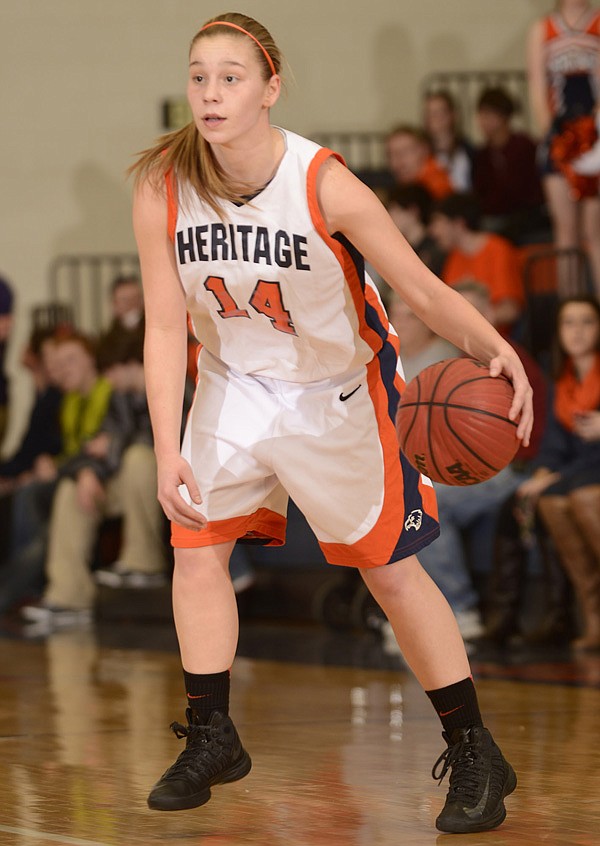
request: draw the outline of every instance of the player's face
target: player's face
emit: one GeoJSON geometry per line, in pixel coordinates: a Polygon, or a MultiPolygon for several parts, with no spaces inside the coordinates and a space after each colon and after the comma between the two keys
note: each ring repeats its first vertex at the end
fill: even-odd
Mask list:
{"type": "Polygon", "coordinates": [[[559,321],[559,336],[561,347],[566,354],[572,357],[588,355],[598,349],[600,341],[600,324],[595,309],[588,303],[571,302],[564,305],[561,311],[559,321]]]}
{"type": "Polygon", "coordinates": [[[255,45],[250,38],[224,35],[199,38],[191,49],[187,94],[197,128],[206,141],[212,144],[229,144],[239,139],[251,137],[256,131],[268,126],[268,110],[276,102],[280,88],[280,80],[277,75],[266,81],[263,74],[263,67],[257,56],[255,45]]]}

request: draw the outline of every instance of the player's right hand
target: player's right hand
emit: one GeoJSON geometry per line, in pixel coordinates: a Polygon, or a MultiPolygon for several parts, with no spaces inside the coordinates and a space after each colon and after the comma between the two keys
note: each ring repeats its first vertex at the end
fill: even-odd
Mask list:
{"type": "Polygon", "coordinates": [[[168,519],[183,527],[194,531],[198,531],[206,526],[207,522],[206,517],[184,500],[179,490],[180,485],[185,485],[194,504],[199,505],[202,501],[198,485],[193,474],[192,468],[186,460],[180,456],[176,456],[170,459],[164,459],[158,462],[158,499],[168,519]]]}

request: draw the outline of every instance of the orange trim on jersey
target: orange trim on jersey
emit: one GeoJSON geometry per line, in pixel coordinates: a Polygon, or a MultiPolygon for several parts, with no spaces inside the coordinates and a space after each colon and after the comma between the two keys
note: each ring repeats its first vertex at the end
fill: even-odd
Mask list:
{"type": "Polygon", "coordinates": [[[175,176],[172,167],[166,172],[165,177],[167,200],[167,230],[170,241],[174,244],[175,240],[178,211],[177,185],[175,176]]]}
{"type": "MultiPolygon", "coordinates": [[[[344,163],[336,154],[323,147],[316,154],[309,166],[307,177],[307,199],[312,221],[316,230],[335,255],[342,269],[354,303],[359,323],[359,335],[373,351],[374,357],[367,365],[367,382],[377,421],[384,459],[384,499],[377,523],[366,535],[354,544],[319,543],[328,563],[357,567],[370,568],[387,564],[398,542],[402,528],[398,523],[398,502],[404,502],[404,482],[394,421],[390,418],[388,393],[381,376],[378,354],[384,343],[380,335],[367,324],[365,302],[376,311],[384,328],[389,332],[389,321],[375,292],[367,285],[363,285],[351,256],[343,245],[329,235],[318,202],[316,186],[318,171],[326,159],[333,155],[344,163]]],[[[388,334],[386,340],[399,352],[399,340],[397,335],[388,334]]],[[[397,372],[394,378],[395,386],[400,394],[404,383],[397,372]]],[[[423,506],[427,502],[431,510],[431,498],[427,489],[423,506]]],[[[435,504],[432,510],[437,513],[435,504]]]]}
{"type": "Polygon", "coordinates": [[[205,528],[198,531],[189,530],[173,522],[171,524],[171,543],[174,548],[194,548],[208,546],[238,539],[250,534],[254,537],[269,539],[266,545],[271,546],[280,546],[284,544],[286,531],[286,517],[266,508],[260,508],[250,515],[209,522],[205,528]]]}
{"type": "Polygon", "coordinates": [[[596,10],[590,9],[589,13],[592,17],[584,28],[571,30],[565,27],[565,25],[561,28],[560,16],[555,13],[545,18],[545,28],[544,39],[548,41],[559,36],[564,35],[571,37],[575,37],[583,35],[600,35],[600,12],[593,13],[596,10]]]}
{"type": "Polygon", "coordinates": [[[544,40],[548,41],[556,37],[560,34],[555,22],[553,14],[552,16],[548,16],[545,20],[545,27],[544,40]]]}
{"type": "Polygon", "coordinates": [[[382,346],[382,340],[375,330],[367,324],[364,305],[364,295],[361,282],[354,264],[346,249],[328,233],[318,202],[316,186],[318,172],[322,164],[332,156],[345,165],[343,158],[327,148],[321,148],[310,163],[307,174],[307,197],[310,215],[316,230],[335,255],[342,269],[351,294],[359,321],[359,335],[375,353],[379,352],[382,346]]]}

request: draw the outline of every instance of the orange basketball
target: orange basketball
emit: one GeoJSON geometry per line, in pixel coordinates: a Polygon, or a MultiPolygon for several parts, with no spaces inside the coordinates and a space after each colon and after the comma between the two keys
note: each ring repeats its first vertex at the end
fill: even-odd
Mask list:
{"type": "Polygon", "coordinates": [[[397,411],[396,425],[400,447],[411,464],[425,475],[436,481],[450,485],[470,485],[489,479],[510,463],[520,445],[516,435],[517,424],[508,417],[514,394],[511,382],[504,376],[490,378],[488,365],[470,358],[456,358],[442,361],[424,369],[406,387],[397,411]]]}

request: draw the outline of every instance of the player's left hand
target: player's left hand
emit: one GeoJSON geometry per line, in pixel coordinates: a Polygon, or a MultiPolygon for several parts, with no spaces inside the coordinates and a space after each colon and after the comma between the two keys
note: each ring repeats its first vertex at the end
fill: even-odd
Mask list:
{"type": "Polygon", "coordinates": [[[514,392],[514,398],[509,413],[509,418],[513,421],[518,421],[517,436],[525,446],[529,446],[534,419],[532,398],[533,392],[521,362],[515,352],[513,355],[501,354],[492,359],[489,368],[491,377],[497,377],[502,374],[506,375],[513,384],[514,392]]]}

